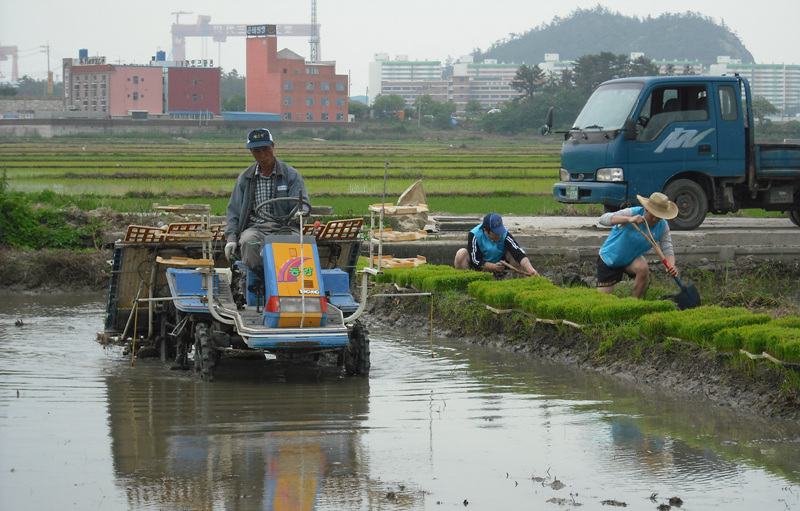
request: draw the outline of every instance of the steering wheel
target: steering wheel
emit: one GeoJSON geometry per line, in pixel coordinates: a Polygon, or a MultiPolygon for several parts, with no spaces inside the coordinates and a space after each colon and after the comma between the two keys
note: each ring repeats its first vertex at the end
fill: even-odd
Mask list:
{"type": "Polygon", "coordinates": [[[308,200],[300,197],[277,197],[275,198],[266,200],[255,207],[254,212],[256,215],[279,224],[282,227],[287,226],[291,220],[300,209],[306,207],[310,212],[311,206],[308,200]],[[271,214],[264,209],[269,205],[277,204],[281,202],[290,202],[294,203],[294,206],[288,214],[284,216],[279,216],[271,214]]]}
{"type": "Polygon", "coordinates": [[[648,122],[649,122],[649,118],[643,116],[639,116],[637,119],[637,123],[641,125],[643,126],[641,127],[646,127],[648,122]]]}

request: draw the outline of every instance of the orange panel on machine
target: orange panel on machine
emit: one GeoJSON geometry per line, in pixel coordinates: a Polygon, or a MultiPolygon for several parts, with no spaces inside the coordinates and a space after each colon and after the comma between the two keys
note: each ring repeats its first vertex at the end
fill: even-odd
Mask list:
{"type": "Polygon", "coordinates": [[[304,245],[303,250],[303,258],[300,257],[300,246],[296,244],[284,244],[276,243],[272,245],[276,271],[276,279],[279,296],[288,296],[315,295],[319,296],[320,292],[319,285],[319,272],[316,266],[312,245],[304,245]]]}

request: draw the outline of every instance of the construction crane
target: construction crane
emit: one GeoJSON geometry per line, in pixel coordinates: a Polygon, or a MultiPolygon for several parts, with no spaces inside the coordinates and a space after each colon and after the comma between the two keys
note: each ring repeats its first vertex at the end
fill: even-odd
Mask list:
{"type": "Polygon", "coordinates": [[[179,23],[179,16],[183,14],[193,14],[192,12],[180,11],[176,11],[178,12],[174,12],[170,13],[173,14],[177,17],[176,18],[175,24],[178,25],[179,23]]]}
{"type": "MultiPolygon", "coordinates": [[[[18,51],[16,46],[0,46],[0,61],[7,61],[9,56],[12,57],[11,83],[16,83],[19,81],[18,70],[18,51]]],[[[0,79],[2,79],[4,75],[0,74],[0,79]]]]}
{"type": "Polygon", "coordinates": [[[309,40],[310,44],[310,53],[309,57],[311,62],[318,62],[321,58],[319,51],[319,34],[317,21],[316,0],[311,0],[311,27],[312,32],[309,40]]]}
{"type": "MultiPolygon", "coordinates": [[[[212,37],[213,42],[225,42],[228,37],[247,37],[247,24],[210,24],[211,17],[206,15],[199,15],[196,23],[192,25],[181,25],[176,23],[172,25],[172,60],[177,61],[186,60],[186,37],[212,37]]],[[[318,34],[319,27],[315,24],[284,24],[276,26],[276,35],[285,37],[302,36],[310,36],[314,37],[314,33],[318,34]]],[[[318,44],[319,37],[317,34],[316,39],[318,44]]]]}

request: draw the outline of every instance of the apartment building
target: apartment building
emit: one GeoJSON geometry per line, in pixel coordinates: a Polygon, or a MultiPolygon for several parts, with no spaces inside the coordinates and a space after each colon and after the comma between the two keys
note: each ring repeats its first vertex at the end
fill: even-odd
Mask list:
{"type": "Polygon", "coordinates": [[[62,66],[64,81],[64,93],[63,102],[65,110],[90,113],[96,117],[127,116],[134,112],[155,114],[194,115],[203,112],[207,115],[220,114],[220,68],[208,67],[210,63],[198,63],[194,61],[170,62],[163,60],[163,52],[159,52],[161,60],[154,58],[149,65],[118,65],[108,64],[105,57],[100,56],[90,57],[87,50],[81,49],[78,59],[68,58],[63,59],[62,66]]]}
{"type": "Polygon", "coordinates": [[[709,75],[728,75],[737,74],[748,79],[754,96],[762,96],[772,103],[775,107],[782,111],[792,110],[796,113],[800,108],[800,65],[776,64],[742,64],[740,60],[721,55],[717,60],[717,64],[710,66],[709,75]]]}

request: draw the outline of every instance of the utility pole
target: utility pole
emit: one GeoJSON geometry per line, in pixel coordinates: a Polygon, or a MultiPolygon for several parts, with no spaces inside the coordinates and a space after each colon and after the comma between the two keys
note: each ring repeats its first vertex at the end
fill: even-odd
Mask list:
{"type": "Polygon", "coordinates": [[[47,45],[41,46],[42,52],[47,53],[47,75],[45,95],[47,96],[51,96],[53,87],[52,78],[52,74],[50,70],[50,46],[48,41],[47,45]]]}

